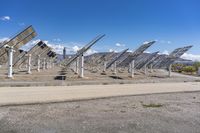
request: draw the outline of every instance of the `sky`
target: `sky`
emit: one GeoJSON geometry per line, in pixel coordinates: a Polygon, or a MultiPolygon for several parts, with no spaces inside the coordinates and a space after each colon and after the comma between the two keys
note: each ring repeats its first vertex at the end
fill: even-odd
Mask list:
{"type": "Polygon", "coordinates": [[[33,25],[38,35],[31,43],[33,43],[40,39],[45,41],[59,52],[61,52],[64,46],[68,48],[68,52],[78,49],[86,44],[99,34],[106,34],[106,36],[95,45],[90,52],[115,51],[121,51],[126,48],[128,48],[132,51],[138,47],[144,42],[153,40],[157,41],[152,47],[148,49],[148,52],[160,51],[162,53],[170,53],[173,49],[189,45],[193,45],[193,48],[184,55],[193,58],[200,59],[200,0],[0,0],[1,7],[0,10],[0,41],[11,37],[21,30],[29,25],[33,25]]]}

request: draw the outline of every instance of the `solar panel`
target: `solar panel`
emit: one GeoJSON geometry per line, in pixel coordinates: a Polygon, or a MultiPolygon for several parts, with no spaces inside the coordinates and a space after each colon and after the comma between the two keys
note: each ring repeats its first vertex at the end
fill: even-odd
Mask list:
{"type": "Polygon", "coordinates": [[[179,58],[186,52],[191,48],[193,47],[191,46],[187,46],[185,47],[176,49],[171,53],[167,56],[163,56],[160,60],[160,61],[155,63],[153,66],[155,68],[165,68],[169,67],[170,63],[171,64],[179,58]]]}
{"type": "Polygon", "coordinates": [[[142,57],[137,60],[136,58],[135,63],[135,68],[137,69],[141,69],[142,68],[150,62],[151,62],[154,57],[156,57],[156,55],[160,52],[153,52],[155,53],[149,54],[145,56],[139,55],[142,57]]]}
{"type": "Polygon", "coordinates": [[[19,58],[18,59],[14,64],[14,66],[19,66],[24,63],[25,63],[27,59],[28,59],[26,55],[31,54],[31,59],[32,57],[31,64],[34,65],[35,65],[37,61],[37,57],[39,54],[42,59],[43,57],[48,51],[50,49],[44,42],[40,41],[21,57],[19,58]]]}
{"type": "Polygon", "coordinates": [[[76,53],[74,57],[70,58],[68,62],[64,64],[66,67],[68,66],[73,62],[80,56],[90,48],[97,42],[105,36],[106,35],[100,35],[98,36],[85,46],[76,53]]]}
{"type": "Polygon", "coordinates": [[[156,42],[154,41],[150,41],[152,42],[145,43],[142,45],[136,50],[134,52],[127,56],[127,58],[126,58],[117,65],[118,66],[123,67],[127,67],[129,64],[131,62],[142,53],[152,45],[156,42]]]}
{"type": "MultiPolygon", "coordinates": [[[[7,52],[7,51],[4,47],[5,45],[12,46],[13,46],[15,51],[18,51],[18,47],[19,48],[23,45],[30,41],[32,39],[37,35],[32,26],[28,26],[28,27],[23,30],[23,31],[19,33],[15,36],[10,39],[11,40],[5,41],[5,44],[4,42],[2,46],[1,44],[0,53],[1,53],[0,56],[0,61],[2,64],[7,62],[8,57],[7,52]]],[[[15,54],[14,52],[14,56],[15,58],[15,54]]]]}
{"type": "Polygon", "coordinates": [[[107,69],[113,65],[111,64],[113,64],[122,56],[129,50],[127,49],[124,50],[116,55],[107,65],[106,68],[107,69]]]}
{"type": "Polygon", "coordinates": [[[25,52],[21,53],[21,55],[14,57],[13,65],[16,66],[18,66],[24,62],[25,62],[26,58],[27,60],[26,54],[31,54],[33,57],[34,54],[32,53],[36,53],[34,52],[38,51],[39,47],[40,49],[41,44],[43,44],[43,42],[41,41],[39,42],[35,45],[27,52],[25,52]]]}
{"type": "Polygon", "coordinates": [[[26,28],[21,32],[11,39],[6,43],[3,45],[15,46],[16,45],[25,39],[25,38],[33,33],[35,33],[35,34],[31,36],[34,37],[35,37],[36,34],[35,31],[32,26],[29,26],[26,28]]]}
{"type": "Polygon", "coordinates": [[[32,33],[25,38],[20,42],[15,45],[15,49],[16,47],[17,49],[21,47],[25,44],[27,43],[35,37],[37,36],[36,32],[34,32],[32,33]]]}

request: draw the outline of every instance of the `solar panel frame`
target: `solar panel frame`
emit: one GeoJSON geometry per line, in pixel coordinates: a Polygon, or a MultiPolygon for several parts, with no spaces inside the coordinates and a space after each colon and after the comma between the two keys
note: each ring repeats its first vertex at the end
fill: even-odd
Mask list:
{"type": "Polygon", "coordinates": [[[90,42],[76,53],[74,57],[70,58],[68,62],[64,63],[64,66],[67,67],[68,66],[73,62],[80,56],[90,48],[96,43],[100,40],[106,35],[104,34],[105,35],[100,35],[98,36],[90,42]]]}
{"type": "Polygon", "coordinates": [[[150,62],[151,62],[154,57],[160,52],[158,51],[153,53],[152,53],[145,57],[146,58],[142,57],[142,61],[141,58],[137,63],[137,59],[135,62],[135,65],[134,65],[136,69],[141,69],[142,68],[150,62]]]}
{"type": "Polygon", "coordinates": [[[110,62],[107,63],[106,68],[107,69],[111,67],[112,65],[113,64],[122,56],[129,50],[127,49],[123,50],[123,51],[119,53],[114,57],[113,58],[110,62]]]}
{"type": "Polygon", "coordinates": [[[168,67],[179,58],[186,52],[190,49],[192,48],[191,44],[190,46],[182,47],[183,48],[178,48],[176,49],[167,56],[163,58],[162,59],[159,63],[158,61],[156,64],[155,63],[153,67],[156,68],[167,68],[168,67]]]}
{"type": "Polygon", "coordinates": [[[132,62],[134,60],[147,49],[155,43],[157,41],[150,41],[152,42],[145,43],[142,45],[132,53],[119,63],[118,64],[117,66],[120,67],[125,67],[129,66],[130,62],[132,62]]]}
{"type": "MultiPolygon", "coordinates": [[[[0,62],[3,64],[7,62],[8,56],[7,51],[4,47],[5,45],[12,46],[14,47],[14,51],[18,51],[18,50],[20,47],[28,42],[36,36],[37,36],[37,34],[33,28],[32,26],[33,25],[29,26],[15,36],[1,45],[0,52],[1,53],[0,56],[0,62]]],[[[15,52],[14,55],[15,57],[15,52]]]]}

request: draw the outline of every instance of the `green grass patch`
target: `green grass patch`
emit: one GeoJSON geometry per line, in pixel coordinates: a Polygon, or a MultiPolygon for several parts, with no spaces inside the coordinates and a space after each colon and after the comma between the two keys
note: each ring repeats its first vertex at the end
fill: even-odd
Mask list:
{"type": "Polygon", "coordinates": [[[164,106],[161,104],[156,104],[150,103],[152,104],[143,104],[141,105],[145,108],[158,108],[164,106]]]}

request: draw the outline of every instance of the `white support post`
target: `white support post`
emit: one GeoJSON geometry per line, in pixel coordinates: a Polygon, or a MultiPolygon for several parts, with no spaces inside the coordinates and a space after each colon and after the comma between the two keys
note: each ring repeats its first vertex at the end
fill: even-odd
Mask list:
{"type": "Polygon", "coordinates": [[[19,68],[18,66],[19,70],[22,70],[22,65],[23,64],[19,65],[19,68]]]}
{"type": "Polygon", "coordinates": [[[9,48],[8,53],[9,57],[8,64],[8,78],[13,78],[13,53],[14,51],[12,46],[10,47],[9,48]]]}
{"type": "Polygon", "coordinates": [[[31,54],[28,54],[28,69],[27,73],[30,74],[31,74],[31,54]]]}
{"type": "Polygon", "coordinates": [[[135,61],[133,59],[131,63],[130,62],[131,69],[130,67],[131,74],[131,78],[135,77],[134,76],[134,65],[135,61]]]}
{"type": "Polygon", "coordinates": [[[79,69],[80,73],[79,77],[82,78],[84,77],[84,55],[81,55],[80,58],[80,68],[79,66],[80,70],[79,69]]]}
{"type": "Polygon", "coordinates": [[[75,72],[77,74],[79,74],[79,56],[76,60],[76,65],[75,63],[76,67],[75,72]]]}
{"type": "Polygon", "coordinates": [[[49,67],[51,70],[52,66],[52,62],[50,58],[49,63],[49,67]]]}
{"type": "Polygon", "coordinates": [[[198,67],[198,76],[200,76],[200,67],[198,67]]]}
{"type": "Polygon", "coordinates": [[[40,72],[40,55],[38,55],[37,60],[37,71],[40,72]]]}
{"type": "Polygon", "coordinates": [[[46,64],[45,65],[46,69],[49,69],[49,64],[48,60],[46,60],[46,64]]]}
{"type": "Polygon", "coordinates": [[[144,67],[144,72],[147,77],[148,74],[148,69],[146,63],[144,67]]]}
{"type": "Polygon", "coordinates": [[[172,76],[171,71],[171,69],[172,65],[170,63],[168,70],[168,76],[171,77],[172,76]]]}
{"type": "Polygon", "coordinates": [[[45,68],[46,66],[46,59],[44,57],[43,62],[43,70],[47,69],[45,68]]]}
{"type": "Polygon", "coordinates": [[[132,63],[133,62],[129,63],[128,73],[131,73],[132,69],[132,63]]]}
{"type": "Polygon", "coordinates": [[[117,69],[116,60],[114,63],[114,74],[116,74],[117,73],[117,69]]]}
{"type": "Polygon", "coordinates": [[[53,61],[52,66],[54,69],[55,64],[53,61]]]}
{"type": "Polygon", "coordinates": [[[154,65],[150,64],[150,72],[153,73],[153,66],[154,65]]]}
{"type": "Polygon", "coordinates": [[[103,72],[107,72],[106,71],[107,62],[105,60],[104,65],[103,72]]]}

